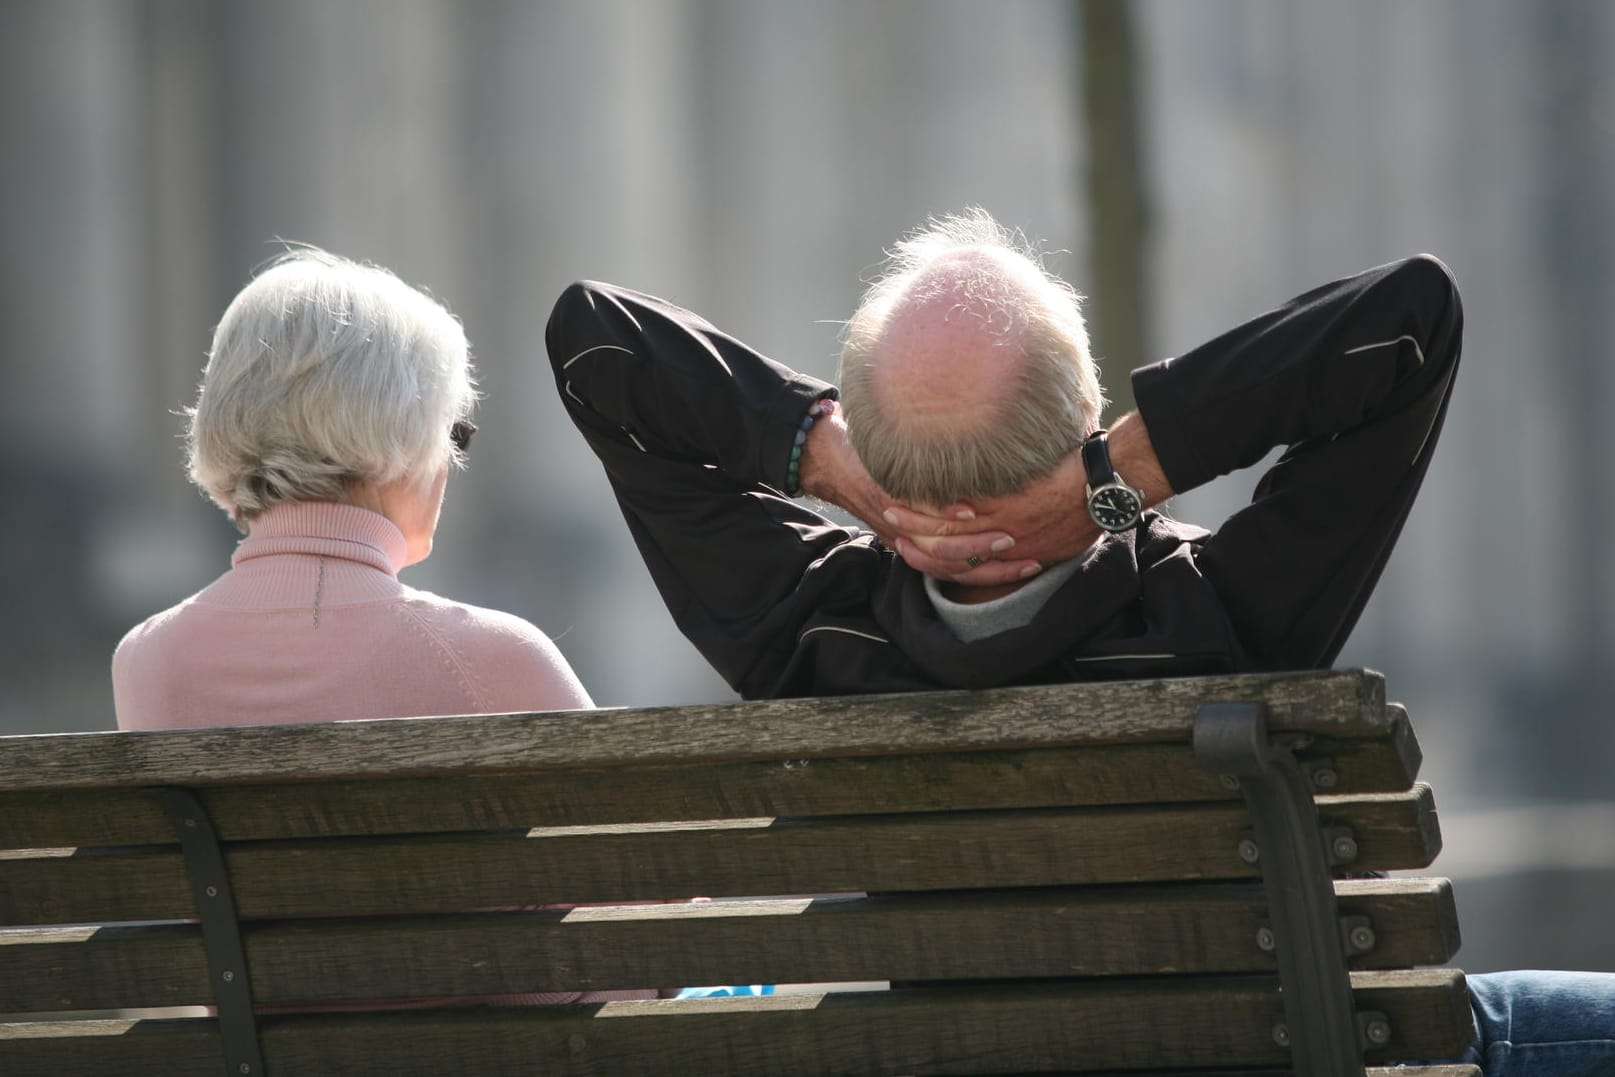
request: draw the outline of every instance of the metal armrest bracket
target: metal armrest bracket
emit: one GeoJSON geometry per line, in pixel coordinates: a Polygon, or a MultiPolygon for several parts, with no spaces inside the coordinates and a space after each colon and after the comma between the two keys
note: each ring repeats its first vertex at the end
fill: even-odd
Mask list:
{"type": "Polygon", "coordinates": [[[1313,780],[1289,747],[1275,744],[1268,732],[1264,706],[1253,703],[1202,704],[1194,721],[1194,748],[1200,765],[1217,774],[1235,776],[1253,819],[1255,857],[1242,840],[1239,856],[1260,865],[1278,962],[1285,1021],[1275,1028],[1275,1041],[1289,1047],[1295,1072],[1310,1077],[1365,1077],[1360,1031],[1342,944],[1342,928],[1330,868],[1333,837],[1323,834],[1313,800],[1313,780]]]}
{"type": "Polygon", "coordinates": [[[233,893],[217,834],[203,805],[189,789],[179,788],[156,789],[178,837],[200,919],[218,1019],[227,1077],[265,1077],[245,954],[233,893]]]}

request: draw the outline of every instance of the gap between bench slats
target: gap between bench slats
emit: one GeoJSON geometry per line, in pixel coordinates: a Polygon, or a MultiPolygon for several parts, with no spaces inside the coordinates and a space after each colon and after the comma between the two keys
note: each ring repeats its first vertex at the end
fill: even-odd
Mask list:
{"type": "MultiPolygon", "coordinates": [[[[336,1073],[398,1077],[501,1077],[508,1074],[595,1075],[755,1073],[817,1075],[825,1073],[956,1074],[1208,1066],[1283,1066],[1288,1056],[1272,1040],[1272,1024],[1281,1007],[1273,977],[1207,977],[1170,981],[1133,980],[904,990],[868,993],[370,1014],[264,1017],[259,1030],[269,1074],[336,1073]]],[[[205,1021],[145,1021],[131,1027],[102,1026],[103,1035],[41,1035],[38,1026],[0,1026],[0,1070],[71,1077],[81,1074],[217,1075],[219,1056],[205,1021]]],[[[1359,1006],[1387,1014],[1392,1040],[1373,1059],[1455,1057],[1470,1041],[1473,1026],[1462,975],[1449,969],[1352,975],[1359,1006]]]]}
{"type": "MultiPolygon", "coordinates": [[[[1153,807],[953,813],[736,821],[695,830],[652,825],[555,831],[226,844],[225,854],[242,919],[397,913],[544,904],[866,891],[898,891],[1254,877],[1258,870],[1237,855],[1238,836],[1250,826],[1242,803],[1153,807]]],[[[196,915],[178,850],[151,850],[79,850],[79,855],[0,860],[0,925],[182,919],[196,915]]],[[[1424,868],[1440,850],[1439,832],[1430,788],[1420,784],[1407,793],[1326,800],[1321,820],[1350,825],[1360,851],[1351,872],[1424,868]]]]}
{"type": "MultiPolygon", "coordinates": [[[[1003,979],[1272,971],[1277,962],[1256,943],[1267,913],[1260,887],[1248,883],[1009,891],[614,907],[514,913],[270,922],[248,926],[245,941],[256,1002],[280,1005],[402,997],[446,997],[742,983],[1003,979]]],[[[145,927],[36,929],[0,933],[0,1012],[204,1005],[213,1001],[199,929],[192,924],[145,927]]],[[[1447,880],[1346,880],[1337,884],[1343,916],[1367,916],[1377,937],[1372,949],[1352,959],[1354,968],[1392,968],[1441,964],[1457,951],[1457,918],[1447,880]]]]}
{"type": "MultiPolygon", "coordinates": [[[[1044,749],[650,767],[552,769],[515,774],[214,787],[196,790],[225,840],[316,837],[334,834],[413,833],[540,825],[574,825],[762,815],[792,816],[1238,799],[1216,776],[1200,769],[1186,743],[1044,749]]],[[[157,843],[172,841],[171,824],[155,800],[143,788],[0,793],[0,847],[157,843]]],[[[1301,753],[1304,759],[1329,760],[1340,793],[1394,792],[1411,787],[1421,757],[1405,718],[1392,728],[1399,734],[1378,739],[1320,739],[1301,753]]]]}

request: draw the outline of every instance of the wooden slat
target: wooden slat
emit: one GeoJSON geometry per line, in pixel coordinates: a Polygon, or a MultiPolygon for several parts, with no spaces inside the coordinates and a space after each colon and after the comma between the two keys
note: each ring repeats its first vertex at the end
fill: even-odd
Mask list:
{"type": "Polygon", "coordinates": [[[20,850],[0,859],[0,927],[52,924],[85,924],[137,920],[177,920],[198,916],[181,855],[176,847],[148,849],[68,849],[20,850]]]}
{"type": "Polygon", "coordinates": [[[1297,729],[1339,737],[1382,736],[1396,716],[1385,708],[1383,678],[1365,671],[1329,671],[895,695],[766,701],[710,706],[510,716],[340,722],[224,729],[0,737],[0,787],[8,790],[217,784],[362,776],[490,772],[532,768],[809,758],[1167,740],[1186,737],[1198,705],[1207,701],[1264,701],[1276,729],[1297,729]]]}
{"type": "Polygon", "coordinates": [[[0,1014],[117,1010],[213,1004],[214,998],[199,924],[171,924],[136,927],[118,926],[15,929],[0,932],[0,1014]]]}
{"type": "Polygon", "coordinates": [[[1354,995],[1359,1012],[1379,1011],[1387,1015],[1392,1037],[1384,1047],[1367,1052],[1366,1058],[1369,1063],[1384,1064],[1401,1059],[1434,1061],[1457,1059],[1475,1040],[1474,1014],[1462,971],[1445,969],[1351,973],[1354,995]],[[1423,991],[1415,988],[1445,976],[1453,986],[1449,991],[1423,991]]]}
{"type": "MultiPolygon", "coordinates": [[[[633,826],[504,836],[460,835],[237,844],[225,847],[239,914],[244,919],[399,913],[541,904],[656,900],[674,898],[1166,881],[1178,878],[1247,878],[1257,870],[1237,857],[1239,834],[1249,825],[1244,805],[1211,803],[1172,806],[775,820],[697,829],[633,826]]],[[[177,850],[0,861],[0,925],[178,919],[196,915],[177,850]]],[[[1440,848],[1430,789],[1420,784],[1406,794],[1329,799],[1322,821],[1352,826],[1360,849],[1354,872],[1426,867],[1440,848]]]]}
{"type": "MultiPolygon", "coordinates": [[[[1167,1070],[1086,1072],[1083,1077],[1152,1077],[1297,1077],[1290,1068],[1257,1067],[1196,1069],[1192,1070],[1175,1069],[1167,1070]]],[[[1398,1065],[1388,1067],[1368,1066],[1365,1071],[1365,1077],[1484,1077],[1478,1066],[1463,1064],[1439,1065],[1398,1065]]],[[[1025,1077],[1024,1074],[995,1074],[994,1077],[1025,1077]]],[[[1074,1073],[1078,1071],[1060,1071],[1064,1073],[1074,1073]]]]}
{"type": "Polygon", "coordinates": [[[1336,880],[1335,889],[1341,916],[1367,916],[1377,937],[1373,951],[1347,959],[1350,966],[1357,969],[1381,969],[1396,966],[1429,966],[1450,962],[1461,949],[1461,933],[1451,881],[1440,877],[1336,880]]]}
{"type": "MultiPolygon", "coordinates": [[[[336,834],[422,833],[508,827],[581,825],[702,818],[849,814],[1119,803],[1158,803],[1238,798],[1196,763],[1186,742],[1016,751],[983,751],[897,757],[856,757],[705,765],[541,770],[530,773],[215,787],[200,792],[218,833],[227,840],[318,837],[336,834]]],[[[142,788],[0,793],[0,848],[159,843],[172,841],[171,825],[152,794],[142,788]]],[[[1400,714],[1384,739],[1317,739],[1301,757],[1331,762],[1342,795],[1406,790],[1417,775],[1420,752],[1405,717],[1400,714]]]]}
{"type": "Polygon", "coordinates": [[[207,1019],[180,1019],[158,1020],[106,1019],[101,1020],[0,1023],[0,1075],[50,1075],[54,1077],[104,1077],[113,1073],[123,1077],[220,1077],[224,1070],[224,1057],[215,1021],[207,1019]]]}
{"type": "MultiPolygon", "coordinates": [[[[1280,1004],[1272,977],[1209,977],[1170,981],[1082,981],[1031,986],[927,989],[840,995],[620,1003],[602,1005],[265,1018],[260,1031],[269,1072],[438,1077],[524,1075],[595,1075],[765,1073],[781,1075],[1091,1071],[1203,1066],[1284,1066],[1285,1054],[1271,1039],[1280,1004]],[[1144,1011],[1161,1016],[1140,1022],[1144,1011]]],[[[40,1036],[37,1026],[0,1026],[0,1069],[71,1077],[93,1073],[197,1075],[218,1071],[217,1053],[206,1058],[207,1023],[174,1020],[136,1035],[40,1036]]],[[[1355,974],[1353,987],[1387,1015],[1413,1057],[1454,1057],[1469,1040],[1469,1018],[1461,974],[1435,970],[1410,974],[1355,974]]]]}
{"type": "MultiPolygon", "coordinates": [[[[489,996],[535,992],[736,983],[991,979],[1273,971],[1277,964],[1254,940],[1268,913],[1259,885],[1214,884],[881,896],[865,898],[610,907],[548,912],[266,923],[247,929],[246,944],[255,1000],[267,1005],[401,997],[489,996]]],[[[199,929],[188,924],[145,928],[36,930],[0,934],[0,1012],[204,1005],[212,1001],[199,929]]],[[[1343,914],[1368,916],[1379,939],[1373,950],[1353,960],[1359,968],[1438,964],[1451,958],[1457,935],[1451,888],[1443,879],[1401,881],[1342,881],[1338,885],[1343,914]]]]}

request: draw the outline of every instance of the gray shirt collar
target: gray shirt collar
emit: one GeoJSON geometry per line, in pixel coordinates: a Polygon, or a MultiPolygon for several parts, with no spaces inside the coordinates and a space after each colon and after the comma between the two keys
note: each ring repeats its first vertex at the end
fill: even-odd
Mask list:
{"type": "Polygon", "coordinates": [[[942,594],[940,582],[929,575],[924,580],[926,592],[941,619],[961,641],[968,643],[1026,625],[1031,622],[1048,600],[1077,570],[1082,562],[1093,555],[1092,550],[1081,557],[1058,563],[1047,568],[1016,591],[996,599],[974,604],[964,604],[952,601],[942,594]]]}

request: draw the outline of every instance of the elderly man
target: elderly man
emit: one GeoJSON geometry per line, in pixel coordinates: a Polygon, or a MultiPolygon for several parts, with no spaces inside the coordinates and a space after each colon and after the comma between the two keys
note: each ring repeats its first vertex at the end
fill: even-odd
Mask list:
{"type": "Polygon", "coordinates": [[[688,312],[641,294],[599,284],[573,285],[555,306],[547,341],[568,410],[605,466],[631,530],[678,626],[741,695],[757,698],[1325,666],[1334,659],[1378,577],[1429,463],[1458,362],[1462,310],[1447,270],[1431,257],[1410,259],[1321,287],[1186,354],[1134,373],[1139,409],[1099,435],[1100,394],[1075,294],[1049,276],[983,213],[947,219],[903,242],[847,327],[841,389],[783,368],[688,312]],[[1264,478],[1253,503],[1213,534],[1150,510],[1151,505],[1257,460],[1278,444],[1292,447],[1264,478]],[[875,534],[838,526],[788,496],[800,492],[841,506],[871,525],[875,534]]]}
{"type": "MultiPolygon", "coordinates": [[[[546,341],[566,408],[604,465],[641,554],[679,627],[738,692],[749,698],[892,691],[1328,666],[1339,652],[1383,568],[1424,476],[1450,397],[1461,344],[1462,306],[1448,270],[1433,257],[1414,257],[1318,287],[1186,353],[1133,373],[1138,410],[1100,431],[1101,396],[1076,295],[979,210],[933,223],[901,243],[847,325],[838,388],[779,365],[687,311],[646,295],[602,284],[574,284],[557,302],[546,341]],[[1222,474],[1253,464],[1278,445],[1288,448],[1261,480],[1252,503],[1212,533],[1168,518],[1151,507],[1222,474]],[[844,508],[874,532],[839,526],[792,498],[801,493],[844,508]]],[[[1615,1073],[1615,978],[1516,974],[1472,978],[1480,1035],[1475,1051],[1492,1075],[1615,1073]]]]}

